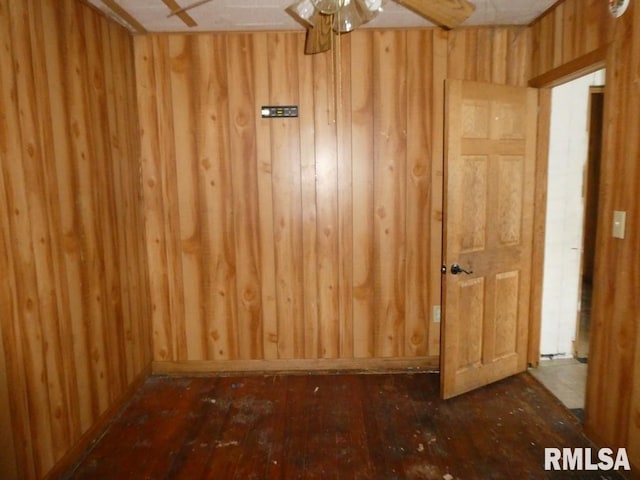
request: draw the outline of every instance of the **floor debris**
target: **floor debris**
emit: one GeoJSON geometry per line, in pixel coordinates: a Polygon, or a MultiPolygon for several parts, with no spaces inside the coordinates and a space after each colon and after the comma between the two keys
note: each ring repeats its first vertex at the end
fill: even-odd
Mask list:
{"type": "Polygon", "coordinates": [[[216,447],[216,448],[220,448],[232,446],[238,446],[239,444],[239,442],[234,440],[232,441],[218,441],[215,443],[216,447]]]}

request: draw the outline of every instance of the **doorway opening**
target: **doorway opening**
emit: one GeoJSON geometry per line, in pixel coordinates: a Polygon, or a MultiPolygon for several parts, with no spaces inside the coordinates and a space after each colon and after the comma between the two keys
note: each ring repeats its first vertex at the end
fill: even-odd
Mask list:
{"type": "Polygon", "coordinates": [[[605,70],[600,70],[553,88],[549,149],[544,271],[542,302],[542,314],[539,368],[530,371],[540,381],[579,417],[583,419],[589,351],[591,301],[598,205],[598,193],[603,124],[605,70]]]}

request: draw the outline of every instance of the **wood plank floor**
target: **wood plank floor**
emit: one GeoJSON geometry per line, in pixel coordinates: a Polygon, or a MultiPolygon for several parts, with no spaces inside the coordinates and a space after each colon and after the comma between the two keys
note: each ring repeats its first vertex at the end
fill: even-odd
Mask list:
{"type": "Polygon", "coordinates": [[[544,472],[544,447],[590,447],[576,418],[527,373],[445,402],[438,398],[439,378],[437,374],[416,374],[205,377],[151,377],[82,461],[62,478],[72,479],[243,479],[369,479],[382,480],[405,479],[618,479],[617,474],[597,472],[544,472]]]}

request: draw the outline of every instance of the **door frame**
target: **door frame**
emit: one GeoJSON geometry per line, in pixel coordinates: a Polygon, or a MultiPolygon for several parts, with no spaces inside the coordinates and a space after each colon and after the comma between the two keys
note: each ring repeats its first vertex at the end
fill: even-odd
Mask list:
{"type": "MultiPolygon", "coordinates": [[[[576,312],[575,323],[575,337],[572,347],[572,355],[579,359],[580,337],[582,330],[582,312],[586,271],[589,275],[589,280],[593,285],[593,278],[596,242],[597,222],[599,207],[599,188],[604,136],[604,91],[605,85],[593,85],[589,87],[587,115],[588,128],[587,133],[588,148],[586,164],[583,178],[584,214],[582,225],[582,236],[579,275],[579,300],[581,307],[580,311],[576,312]],[[599,103],[594,100],[601,96],[600,107],[595,106],[599,103]],[[599,125],[600,129],[598,133],[593,133],[599,125]]],[[[589,303],[593,303],[591,298],[589,303]]]]}
{"type": "MultiPolygon", "coordinates": [[[[549,147],[551,112],[551,92],[552,88],[606,67],[607,48],[605,47],[578,58],[529,81],[529,86],[538,88],[539,92],[538,131],[535,174],[534,200],[535,204],[534,213],[534,228],[532,258],[530,312],[527,362],[531,367],[538,367],[540,359],[540,350],[542,315],[543,266],[545,253],[545,234],[547,195],[549,147]]],[[[606,95],[607,88],[606,83],[604,89],[606,95]]]]}

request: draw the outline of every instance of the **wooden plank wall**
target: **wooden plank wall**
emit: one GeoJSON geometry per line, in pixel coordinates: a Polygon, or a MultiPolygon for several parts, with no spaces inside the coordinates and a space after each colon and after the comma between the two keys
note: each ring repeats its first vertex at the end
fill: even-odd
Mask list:
{"type": "Polygon", "coordinates": [[[272,363],[284,368],[367,367],[373,359],[413,359],[415,365],[438,365],[440,325],[432,320],[433,307],[440,304],[443,102],[446,77],[522,85],[529,79],[530,37],[527,28],[470,28],[448,33],[440,30],[363,30],[344,37],[334,54],[303,56],[304,35],[297,33],[247,33],[138,36],[135,41],[138,100],[142,130],[142,160],[153,320],[155,371],[175,371],[183,361],[185,370],[268,368],[272,363]],[[299,119],[260,119],[261,105],[299,105],[299,119]]]}
{"type": "Polygon", "coordinates": [[[543,16],[532,25],[533,43],[532,47],[531,78],[535,78],[552,70],[566,65],[579,58],[607,46],[610,36],[611,22],[607,3],[599,0],[565,0],[557,4],[543,16]]]}
{"type": "Polygon", "coordinates": [[[638,329],[640,322],[640,277],[637,270],[640,265],[640,230],[637,221],[640,216],[640,139],[637,133],[640,129],[640,89],[640,9],[637,2],[632,2],[627,12],[617,20],[610,19],[605,2],[577,0],[565,0],[533,26],[533,65],[535,75],[540,75],[599,49],[606,49],[605,123],[596,250],[586,414],[586,431],[600,446],[627,447],[631,462],[640,467],[640,335],[638,329]],[[626,239],[614,239],[611,234],[613,210],[627,211],[626,239]]]}
{"type": "MultiPolygon", "coordinates": [[[[135,95],[132,40],[127,32],[75,0],[0,1],[0,204],[0,319],[9,399],[19,479],[42,478],[119,401],[139,376],[148,373],[151,354],[147,275],[139,169],[139,136],[135,95]]],[[[10,478],[10,470],[5,470],[0,477],[10,478]]]]}

